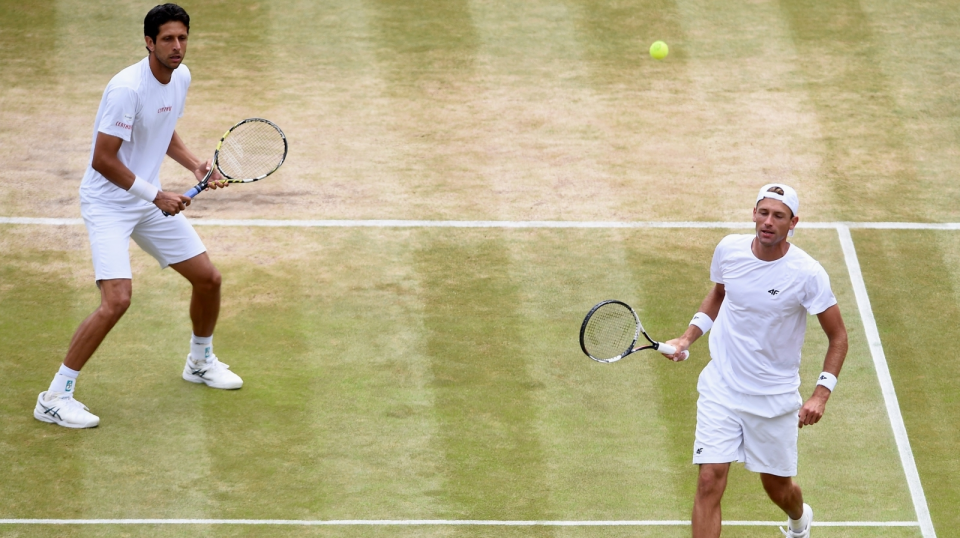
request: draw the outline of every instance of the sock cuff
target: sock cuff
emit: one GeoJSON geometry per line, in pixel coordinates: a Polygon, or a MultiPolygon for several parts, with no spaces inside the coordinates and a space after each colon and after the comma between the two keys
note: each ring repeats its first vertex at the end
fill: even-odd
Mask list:
{"type": "Polygon", "coordinates": [[[213,336],[199,337],[192,333],[191,343],[203,345],[208,345],[212,343],[213,336]]]}
{"type": "Polygon", "coordinates": [[[69,378],[73,379],[77,379],[80,371],[71,369],[62,364],[58,372],[59,375],[63,375],[69,378]]]}

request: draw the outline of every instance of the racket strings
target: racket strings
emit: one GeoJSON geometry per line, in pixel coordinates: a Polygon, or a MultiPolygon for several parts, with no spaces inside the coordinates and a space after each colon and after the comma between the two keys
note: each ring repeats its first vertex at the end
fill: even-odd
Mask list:
{"type": "Polygon", "coordinates": [[[218,153],[217,160],[218,167],[225,176],[232,179],[257,179],[270,173],[282,163],[286,152],[285,137],[272,125],[262,121],[251,121],[237,126],[225,137],[218,153]]]}
{"type": "Polygon", "coordinates": [[[584,345],[590,356],[600,359],[607,359],[619,356],[629,350],[636,338],[638,325],[634,316],[629,310],[618,304],[606,304],[595,311],[588,321],[584,331],[584,345]]]}

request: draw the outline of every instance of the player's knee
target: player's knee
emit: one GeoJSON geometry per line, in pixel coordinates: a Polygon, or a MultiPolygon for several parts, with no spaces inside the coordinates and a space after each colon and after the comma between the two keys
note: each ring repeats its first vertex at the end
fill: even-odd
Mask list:
{"type": "Polygon", "coordinates": [[[702,466],[698,477],[697,490],[698,495],[705,496],[714,496],[721,495],[725,489],[727,478],[726,468],[717,468],[710,466],[702,466]]]}
{"type": "Polygon", "coordinates": [[[770,475],[761,475],[764,488],[770,499],[778,505],[789,500],[799,491],[799,487],[793,482],[792,478],[786,477],[781,477],[770,475]]]}
{"type": "Polygon", "coordinates": [[[222,282],[222,277],[220,272],[215,268],[211,268],[210,271],[205,274],[194,282],[194,286],[205,293],[214,293],[219,292],[222,282]]]}
{"type": "Polygon", "coordinates": [[[127,292],[119,292],[105,296],[101,304],[101,309],[104,314],[115,321],[120,319],[129,308],[131,303],[131,293],[127,292]]]}

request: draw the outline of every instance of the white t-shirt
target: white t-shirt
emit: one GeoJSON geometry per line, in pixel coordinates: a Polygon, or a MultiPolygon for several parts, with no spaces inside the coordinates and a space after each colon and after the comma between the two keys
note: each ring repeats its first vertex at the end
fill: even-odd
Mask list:
{"type": "Polygon", "coordinates": [[[108,203],[125,206],[150,204],[109,181],[91,166],[93,153],[98,131],[123,139],[118,155],[120,161],[138,176],[148,181],[160,189],[159,171],[173,135],[177,121],[183,115],[186,96],[191,80],[189,69],[181,64],[173,73],[169,83],[161,84],[150,71],[149,57],[123,70],[111,79],[104,92],[95,121],[90,161],[80,187],[81,203],[108,203]]]}
{"type": "Polygon", "coordinates": [[[795,245],[791,244],[785,256],[770,263],[756,258],[750,247],[755,235],[729,235],[716,246],[711,268],[711,280],[725,287],[725,296],[709,337],[710,357],[717,362],[721,374],[730,387],[744,394],[773,395],[797,391],[800,385],[799,368],[808,312],[812,315],[820,314],[838,302],[831,290],[828,275],[819,263],[795,245]]]}

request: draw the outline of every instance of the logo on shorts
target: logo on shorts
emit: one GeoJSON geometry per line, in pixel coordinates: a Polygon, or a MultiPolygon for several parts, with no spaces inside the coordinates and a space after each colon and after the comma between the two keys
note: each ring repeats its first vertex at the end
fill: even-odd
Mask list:
{"type": "Polygon", "coordinates": [[[771,294],[772,296],[776,296],[779,292],[780,294],[780,290],[772,289],[771,290],[767,290],[767,292],[771,294]]]}
{"type": "Polygon", "coordinates": [[[702,454],[703,448],[701,447],[702,448],[697,448],[695,452],[699,455],[700,454],[702,454]]]}

